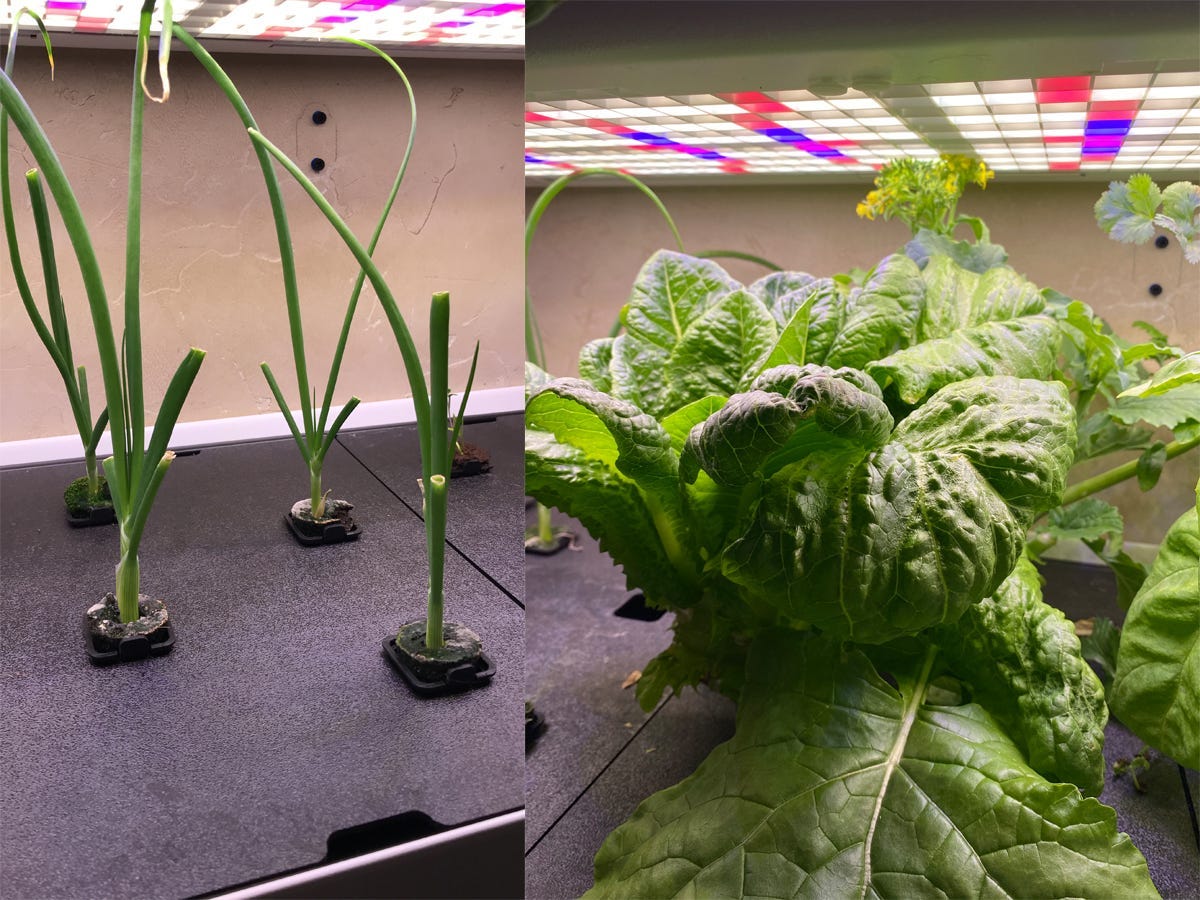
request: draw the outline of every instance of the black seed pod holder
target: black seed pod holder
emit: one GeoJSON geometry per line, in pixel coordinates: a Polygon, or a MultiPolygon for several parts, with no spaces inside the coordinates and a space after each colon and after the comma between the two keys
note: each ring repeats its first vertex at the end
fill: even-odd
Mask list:
{"type": "Polygon", "coordinates": [[[86,515],[77,516],[68,511],[66,516],[68,524],[72,527],[77,528],[108,525],[116,522],[115,509],[111,506],[100,506],[98,507],[89,507],[86,515]]]}
{"type": "Polygon", "coordinates": [[[423,623],[409,623],[400,630],[402,634],[411,630],[408,647],[397,644],[396,635],[385,638],[382,645],[383,652],[388,661],[400,674],[413,692],[422,697],[440,696],[486,686],[495,674],[495,665],[491,658],[486,654],[472,632],[454,623],[447,622],[444,627],[449,642],[457,632],[464,632],[474,639],[474,649],[463,653],[452,659],[432,660],[426,657],[420,658],[412,651],[424,638],[423,623]]]}
{"type": "MultiPolygon", "coordinates": [[[[284,520],[297,542],[304,546],[318,546],[344,543],[357,540],[361,534],[362,529],[357,523],[351,522],[348,526],[340,522],[331,523],[323,526],[319,534],[314,534],[307,530],[289,513],[284,516],[284,520]]],[[[309,524],[309,528],[316,527],[309,524]]]]}

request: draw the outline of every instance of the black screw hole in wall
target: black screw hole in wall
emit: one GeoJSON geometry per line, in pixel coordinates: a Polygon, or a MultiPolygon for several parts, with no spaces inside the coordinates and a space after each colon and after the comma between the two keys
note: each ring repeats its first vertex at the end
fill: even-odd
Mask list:
{"type": "Polygon", "coordinates": [[[310,165],[311,168],[314,172],[319,173],[325,168],[326,164],[324,160],[320,157],[316,157],[311,160],[310,165]]]}
{"type": "Polygon", "coordinates": [[[1148,291],[1150,295],[1156,297],[1160,296],[1163,292],[1163,288],[1159,283],[1153,283],[1149,286],[1148,291]]]}
{"type": "Polygon", "coordinates": [[[319,126],[326,123],[328,117],[325,111],[317,110],[312,113],[312,123],[319,126]]]}
{"type": "Polygon", "coordinates": [[[1163,235],[1158,235],[1155,240],[1155,246],[1160,249],[1166,249],[1169,245],[1169,240],[1167,236],[1163,235]]]}
{"type": "Polygon", "coordinates": [[[632,593],[624,603],[613,614],[619,617],[649,622],[656,621],[665,614],[665,610],[650,607],[647,603],[644,595],[640,590],[632,593]]]}

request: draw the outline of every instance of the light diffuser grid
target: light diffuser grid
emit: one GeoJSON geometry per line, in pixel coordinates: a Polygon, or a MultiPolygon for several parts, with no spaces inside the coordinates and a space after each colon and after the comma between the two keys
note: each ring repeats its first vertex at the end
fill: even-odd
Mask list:
{"type": "Polygon", "coordinates": [[[717,175],[869,172],[900,156],[932,157],[943,151],[978,155],[998,172],[1200,170],[1200,73],[1161,73],[1012,80],[889,87],[873,95],[854,90],[827,99],[804,90],[528,103],[526,117],[526,174],[532,178],[554,177],[566,170],[591,167],[615,168],[639,176],[717,175]]]}
{"type": "MultiPolygon", "coordinates": [[[[430,45],[481,49],[522,47],[524,40],[524,0],[512,2],[454,2],[447,0],[214,0],[174,0],[173,13],[177,23],[201,38],[248,38],[283,42],[319,39],[336,35],[350,36],[390,45],[430,45]]],[[[52,30],[99,34],[137,33],[141,0],[44,0],[29,4],[38,13],[44,8],[45,23],[52,30]]],[[[8,24],[18,6],[9,2],[0,17],[0,24],[8,24]]]]}

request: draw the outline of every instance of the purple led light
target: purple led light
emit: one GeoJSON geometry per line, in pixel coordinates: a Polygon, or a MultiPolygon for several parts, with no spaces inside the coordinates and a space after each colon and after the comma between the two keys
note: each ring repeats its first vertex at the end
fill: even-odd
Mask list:
{"type": "Polygon", "coordinates": [[[344,1],[342,7],[344,11],[365,12],[371,12],[380,10],[398,1],[396,0],[354,0],[354,2],[346,3],[344,1]]]}
{"type": "Polygon", "coordinates": [[[475,22],[459,20],[450,20],[441,22],[435,23],[433,27],[440,28],[457,28],[469,26],[475,24],[475,22]]]}
{"type": "Polygon", "coordinates": [[[525,154],[525,162],[529,163],[540,164],[549,164],[546,160],[540,158],[529,154],[525,154]]]}
{"type": "Polygon", "coordinates": [[[48,10],[73,11],[81,11],[85,8],[86,4],[85,0],[47,0],[45,7],[48,10]]]}
{"type": "Polygon", "coordinates": [[[487,6],[481,7],[466,13],[467,16],[488,17],[493,17],[524,10],[524,3],[500,3],[487,6]]]}
{"type": "Polygon", "coordinates": [[[317,20],[318,23],[337,24],[342,24],[354,21],[359,17],[355,16],[335,15],[329,15],[317,20]]]}

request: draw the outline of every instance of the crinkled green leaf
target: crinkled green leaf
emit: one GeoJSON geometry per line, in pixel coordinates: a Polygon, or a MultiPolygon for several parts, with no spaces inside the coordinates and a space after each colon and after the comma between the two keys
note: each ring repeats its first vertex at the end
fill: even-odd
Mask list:
{"type": "Polygon", "coordinates": [[[731,394],[738,390],[745,375],[760,370],[778,339],[779,329],[771,314],[759,299],[744,290],[736,290],[723,297],[692,322],[671,351],[666,370],[659,375],[670,385],[670,410],[712,394],[731,394]]]}
{"type": "Polygon", "coordinates": [[[610,370],[612,362],[614,338],[602,338],[588,342],[581,350],[578,362],[579,376],[589,382],[598,390],[608,392],[612,390],[612,383],[610,370]]]}
{"type": "MultiPolygon", "coordinates": [[[[676,569],[676,578],[685,580],[695,561],[689,544],[687,523],[678,488],[678,457],[671,447],[671,438],[655,419],[631,404],[599,391],[582,379],[559,379],[551,382],[526,405],[526,428],[549,432],[559,442],[571,445],[584,453],[589,459],[622,475],[635,486],[655,527],[659,544],[676,569]]],[[[537,491],[530,489],[534,496],[546,503],[537,491]]],[[[584,518],[572,509],[567,511],[584,518]]],[[[604,537],[593,530],[593,536],[604,537]]]]}
{"type": "Polygon", "coordinates": [[[922,227],[917,234],[905,247],[905,252],[920,268],[925,268],[930,259],[937,256],[946,256],[963,268],[978,273],[982,273],[992,268],[1003,265],[1007,259],[1007,254],[1003,246],[985,241],[973,243],[955,240],[949,236],[922,227]]]}
{"type": "Polygon", "coordinates": [[[975,378],[945,387],[901,423],[884,446],[872,451],[857,447],[816,450],[768,478],[741,531],[722,556],[723,574],[740,586],[746,599],[853,640],[874,644],[957,619],[967,607],[994,592],[1017,563],[1027,530],[1037,515],[1058,502],[1074,450],[1074,416],[1063,384],[1006,378],[975,378]]]}
{"type": "Polygon", "coordinates": [[[1128,243],[1143,243],[1154,236],[1154,218],[1162,198],[1162,193],[1149,176],[1142,173],[1130,177],[1127,182],[1111,182],[1109,188],[1096,203],[1094,209],[1097,221],[1101,228],[1117,241],[1128,243]]]}
{"type": "Polygon", "coordinates": [[[1147,447],[1153,436],[1153,431],[1143,426],[1129,425],[1114,420],[1105,409],[1090,416],[1079,426],[1077,437],[1076,462],[1080,462],[1110,453],[1123,450],[1140,450],[1147,447]]]}
{"type": "Polygon", "coordinates": [[[1112,711],[1144,741],[1191,769],[1200,769],[1200,525],[1195,506],[1178,519],[1167,534],[1148,577],[1132,603],[1123,631],[1116,675],[1112,691],[1112,711]]]}
{"type": "Polygon", "coordinates": [[[669,351],[682,339],[689,326],[728,293],[738,289],[742,286],[714,262],[663,249],[649,259],[637,276],[629,303],[623,312],[623,321],[629,335],[669,351]]]}
{"type": "Polygon", "coordinates": [[[939,388],[959,380],[980,375],[1012,375],[1017,377],[1047,379],[1052,372],[1061,336],[1056,321],[1043,313],[1046,303],[1035,286],[1008,268],[992,268],[980,276],[961,268],[948,260],[934,259],[925,270],[926,298],[918,326],[920,342],[866,365],[866,370],[885,388],[892,385],[903,402],[914,405],[939,388]]]}
{"type": "Polygon", "coordinates": [[[1094,540],[1110,535],[1120,535],[1123,531],[1123,517],[1114,505],[1095,497],[1088,497],[1064,507],[1059,507],[1049,512],[1047,528],[1043,529],[1058,540],[1078,539],[1083,540],[1094,540]]]}
{"type": "Polygon", "coordinates": [[[834,367],[864,368],[867,363],[883,356],[910,340],[920,314],[924,296],[924,283],[916,264],[903,255],[895,254],[881,261],[862,286],[845,291],[835,289],[820,292],[812,307],[809,344],[806,361],[834,367]]]}
{"type": "Polygon", "coordinates": [[[716,748],[692,776],[644,801],[630,819],[609,836],[596,857],[596,883],[587,898],[894,897],[1157,897],[1142,856],[1117,826],[1115,812],[1067,785],[1048,783],[1030,768],[996,722],[978,705],[939,707],[923,702],[930,670],[896,674],[901,689],[892,688],[861,653],[817,638],[778,634],[756,643],[751,650],[734,739],[716,748]]]}
{"type": "Polygon", "coordinates": [[[1180,242],[1187,260],[1192,263],[1200,263],[1200,187],[1188,182],[1177,182],[1170,185],[1162,191],[1162,206],[1159,214],[1154,217],[1154,224],[1173,233],[1180,242]]]}
{"type": "Polygon", "coordinates": [[[699,470],[705,470],[719,485],[740,486],[817,448],[828,449],[832,439],[869,450],[884,444],[892,433],[893,420],[875,385],[856,370],[809,365],[776,367],[765,372],[751,384],[750,392],[733,395],[726,404],[690,433],[681,457],[680,472],[684,482],[691,482],[699,470]]]}
{"type": "Polygon", "coordinates": [[[1028,559],[1023,558],[994,595],[969,608],[954,626],[940,629],[935,639],[947,657],[953,673],[971,684],[973,699],[994,715],[1034,769],[1049,780],[1074,783],[1088,795],[1097,796],[1104,786],[1105,765],[1102,751],[1107,711],[1102,684],[1082,657],[1073,624],[1059,611],[1043,602],[1039,573],[1028,559]]]}
{"type": "Polygon", "coordinates": [[[801,272],[785,272],[772,273],[750,284],[746,289],[750,293],[762,301],[781,327],[787,323],[794,313],[796,308],[810,292],[810,287],[817,279],[812,275],[801,272]]]}

